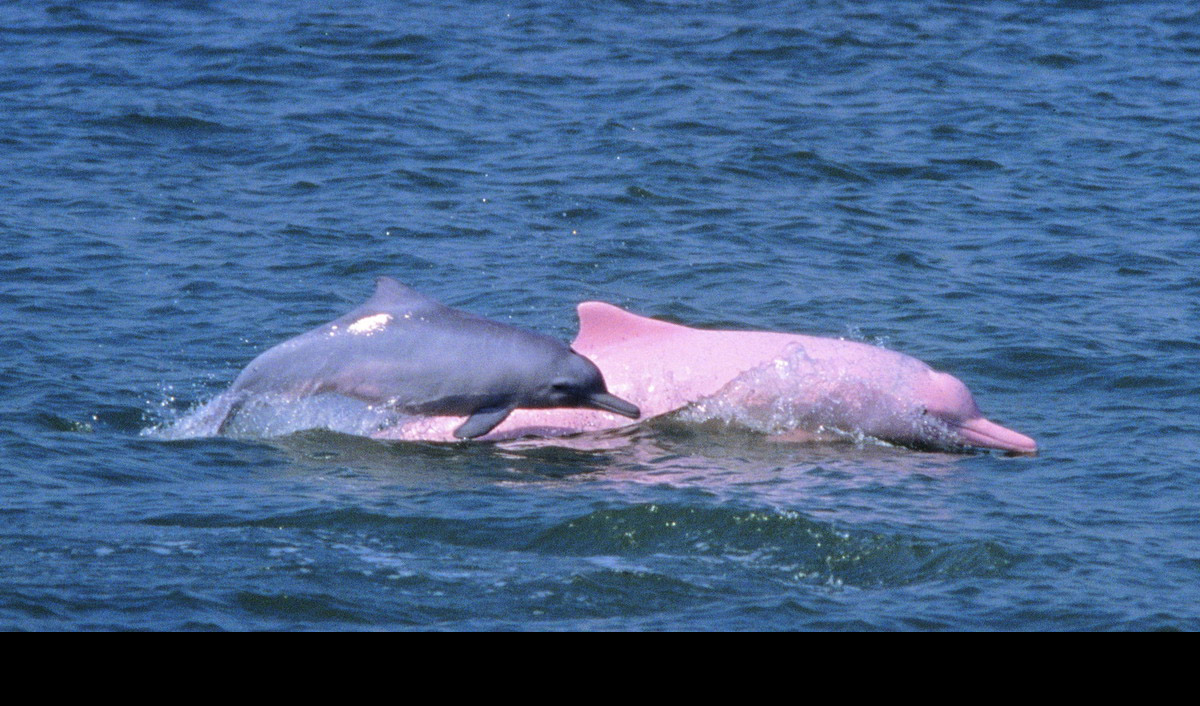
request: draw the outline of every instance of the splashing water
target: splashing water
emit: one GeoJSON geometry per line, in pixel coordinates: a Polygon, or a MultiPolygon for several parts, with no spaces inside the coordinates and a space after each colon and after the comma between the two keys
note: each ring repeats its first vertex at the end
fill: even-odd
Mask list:
{"type": "Polygon", "coordinates": [[[323,429],[354,436],[369,436],[381,429],[404,423],[412,418],[387,405],[374,405],[340,395],[326,393],[298,398],[278,396],[257,396],[235,407],[228,393],[223,393],[193,410],[179,419],[145,431],[145,435],[168,440],[200,438],[222,435],[234,438],[253,439],[280,437],[311,429],[323,429]]]}
{"type": "Polygon", "coordinates": [[[954,437],[946,425],[928,414],[917,398],[913,381],[930,370],[923,362],[899,354],[892,363],[894,374],[880,375],[878,369],[849,364],[841,359],[811,356],[802,345],[792,344],[778,358],[739,375],[714,394],[693,403],[677,414],[676,419],[689,423],[721,422],[764,434],[806,440],[846,438],[861,442],[867,439],[903,443],[923,442],[955,447],[954,437]]]}

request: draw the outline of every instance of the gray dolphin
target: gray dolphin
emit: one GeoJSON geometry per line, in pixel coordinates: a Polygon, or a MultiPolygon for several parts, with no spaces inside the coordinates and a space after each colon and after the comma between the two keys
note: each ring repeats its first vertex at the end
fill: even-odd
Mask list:
{"type": "Polygon", "coordinates": [[[359,307],[332,322],[284,342],[262,353],[239,374],[224,398],[218,430],[254,395],[284,395],[297,398],[324,393],[334,393],[414,414],[470,416],[453,434],[459,439],[471,439],[488,433],[517,408],[585,407],[604,410],[635,419],[641,415],[637,407],[609,393],[601,373],[593,363],[556,339],[450,308],[390,278],[379,277],[374,295],[359,307]]]}

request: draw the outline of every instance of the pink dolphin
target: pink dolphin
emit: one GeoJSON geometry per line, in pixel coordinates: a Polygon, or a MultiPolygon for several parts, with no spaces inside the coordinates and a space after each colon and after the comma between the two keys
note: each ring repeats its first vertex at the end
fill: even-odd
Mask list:
{"type": "MultiPolygon", "coordinates": [[[[901,444],[936,448],[979,447],[1029,455],[1037,451],[1035,440],[985,419],[964,384],[949,374],[938,372],[913,357],[859,342],[773,332],[702,330],[637,315],[603,302],[585,302],[578,306],[580,330],[571,347],[598,365],[611,392],[640,407],[644,419],[676,412],[691,421],[717,420],[734,423],[785,439],[809,439],[840,435],[863,435],[901,444]]],[[[587,409],[518,409],[482,440],[511,439],[526,436],[556,436],[621,427],[634,423],[615,414],[587,409]]],[[[379,439],[454,441],[453,430],[464,421],[461,417],[415,417],[374,434],[379,439]]]]}

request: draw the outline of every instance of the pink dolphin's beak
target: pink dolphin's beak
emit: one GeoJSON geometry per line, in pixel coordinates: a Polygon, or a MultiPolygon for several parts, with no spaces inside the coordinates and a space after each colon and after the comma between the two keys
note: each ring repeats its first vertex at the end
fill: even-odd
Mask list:
{"type": "Polygon", "coordinates": [[[976,417],[950,426],[967,445],[1000,450],[1020,454],[1037,454],[1037,443],[1031,438],[990,421],[983,417],[976,417]]]}

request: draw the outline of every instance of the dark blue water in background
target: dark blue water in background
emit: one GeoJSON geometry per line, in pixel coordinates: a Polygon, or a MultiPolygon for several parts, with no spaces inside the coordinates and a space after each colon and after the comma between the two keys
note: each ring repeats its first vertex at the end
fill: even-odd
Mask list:
{"type": "Polygon", "coordinates": [[[0,628],[33,629],[1200,629],[1200,255],[1200,12],[1191,3],[1041,2],[531,3],[244,2],[0,3],[0,628]],[[990,417],[1038,439],[1038,458],[924,453],[869,444],[815,447],[773,444],[748,431],[656,423],[619,434],[608,451],[466,445],[394,445],[312,431],[266,444],[218,439],[165,442],[142,434],[218,393],[258,351],[351,309],[387,273],[449,304],[570,339],[576,302],[594,298],[692,325],[779,330],[858,338],[906,352],[964,379],[990,417]]]}

